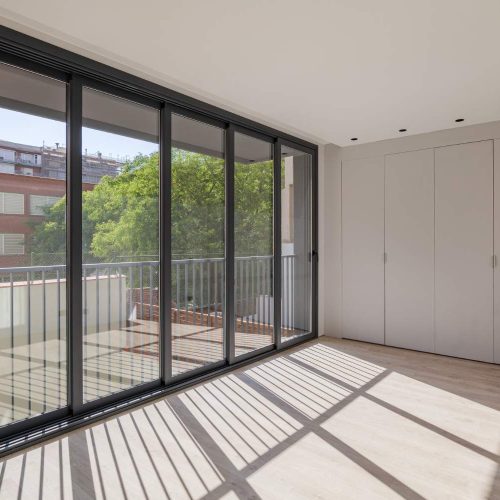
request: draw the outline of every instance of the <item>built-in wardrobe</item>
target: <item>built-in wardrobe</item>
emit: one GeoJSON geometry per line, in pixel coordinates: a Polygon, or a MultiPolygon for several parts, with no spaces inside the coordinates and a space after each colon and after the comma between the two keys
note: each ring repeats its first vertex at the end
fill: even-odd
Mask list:
{"type": "Polygon", "coordinates": [[[500,363],[500,272],[495,254],[500,248],[500,160],[494,162],[494,149],[500,150],[500,141],[486,140],[367,158],[342,161],[342,337],[476,360],[500,363]]]}

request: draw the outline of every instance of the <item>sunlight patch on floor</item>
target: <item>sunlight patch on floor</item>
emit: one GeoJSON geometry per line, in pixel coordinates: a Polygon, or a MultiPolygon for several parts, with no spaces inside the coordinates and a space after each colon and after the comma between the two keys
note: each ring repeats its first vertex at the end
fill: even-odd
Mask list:
{"type": "Polygon", "coordinates": [[[360,396],[325,422],[323,428],[375,464],[424,497],[464,499],[468,500],[486,498],[497,468],[497,463],[418,424],[365,398],[360,396]]]}
{"type": "Polygon", "coordinates": [[[439,428],[495,454],[500,451],[500,412],[481,404],[431,385],[406,376],[396,372],[393,372],[367,391],[371,395],[439,428]]]}
{"type": "Polygon", "coordinates": [[[318,342],[265,360],[213,379],[27,450],[0,461],[0,498],[47,498],[51,500],[89,497],[97,500],[109,498],[164,498],[198,500],[206,497],[230,500],[237,498],[296,499],[368,498],[383,499],[409,497],[468,499],[494,498],[500,484],[500,413],[495,388],[495,372],[480,364],[471,365],[459,360],[450,361],[443,370],[429,357],[433,373],[420,366],[420,354],[390,350],[384,351],[390,369],[365,360],[363,345],[358,356],[347,354],[358,347],[346,342],[346,353],[333,342],[318,342]],[[471,385],[465,393],[460,390],[466,377],[471,385]],[[478,394],[476,402],[463,396],[478,394]]]}
{"type": "Polygon", "coordinates": [[[385,371],[385,368],[365,361],[357,357],[345,353],[339,350],[329,346],[317,343],[310,347],[295,352],[290,355],[290,359],[295,359],[317,370],[346,384],[355,388],[360,388],[385,371]]]}
{"type": "Polygon", "coordinates": [[[97,498],[154,498],[199,499],[222,483],[222,475],[200,447],[189,431],[177,417],[167,402],[162,401],[137,410],[86,430],[86,435],[95,490],[97,498]]]}
{"type": "Polygon", "coordinates": [[[264,388],[301,413],[309,419],[314,419],[322,414],[351,394],[351,391],[299,365],[281,358],[264,363],[246,371],[245,373],[264,388]]]}
{"type": "Polygon", "coordinates": [[[233,466],[239,470],[245,467],[296,432],[302,426],[283,410],[267,400],[254,389],[243,383],[235,376],[231,375],[190,389],[179,395],[179,399],[198,421],[201,427],[205,429],[211,435],[233,466]]]}
{"type": "Polygon", "coordinates": [[[12,493],[17,492],[16,497],[20,499],[46,498],[51,499],[73,499],[73,494],[68,445],[68,437],[63,438],[47,443],[42,447],[37,447],[25,453],[15,455],[2,463],[2,486],[0,494],[0,499],[4,500],[15,498],[12,493]],[[18,487],[22,484],[22,490],[18,487]]]}
{"type": "Polygon", "coordinates": [[[401,497],[386,485],[315,434],[309,433],[249,476],[248,481],[261,498],[280,500],[288,500],[309,498],[329,500],[339,498],[357,500],[365,498],[387,500],[401,497]]]}

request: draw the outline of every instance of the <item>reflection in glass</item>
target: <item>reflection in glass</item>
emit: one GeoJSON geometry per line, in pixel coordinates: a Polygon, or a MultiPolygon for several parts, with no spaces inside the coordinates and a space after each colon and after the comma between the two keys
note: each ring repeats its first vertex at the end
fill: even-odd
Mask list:
{"type": "Polygon", "coordinates": [[[83,92],[82,169],[83,195],[82,205],[83,307],[83,385],[84,403],[159,378],[159,194],[158,111],[108,94],[85,88],[83,92]]]}
{"type": "Polygon", "coordinates": [[[311,319],[312,283],[312,225],[312,155],[286,147],[282,147],[281,174],[281,231],[282,249],[281,290],[282,295],[281,310],[281,340],[285,341],[310,332],[312,328],[311,319]]]}
{"type": "Polygon", "coordinates": [[[0,355],[1,359],[0,382],[0,425],[4,425],[66,406],[66,291],[66,154],[65,143],[66,131],[65,114],[66,84],[0,63],[0,355]]]}
{"type": "Polygon", "coordinates": [[[224,289],[225,285],[224,270],[225,179],[224,166],[224,130],[175,114],[172,117],[172,268],[172,372],[174,376],[224,359],[224,289]]]}
{"type": "Polygon", "coordinates": [[[273,318],[273,277],[274,273],[273,258],[273,144],[241,133],[235,133],[234,209],[235,213],[235,266],[234,270],[235,320],[235,356],[242,355],[274,343],[273,318]]]}

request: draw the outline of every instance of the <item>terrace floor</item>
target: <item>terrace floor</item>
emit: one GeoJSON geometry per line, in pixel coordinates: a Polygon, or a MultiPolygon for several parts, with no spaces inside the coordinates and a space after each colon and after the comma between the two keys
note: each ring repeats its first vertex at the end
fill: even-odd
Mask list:
{"type": "MultiPolygon", "coordinates": [[[[66,396],[66,341],[56,339],[0,350],[0,425],[32,416],[65,406],[66,396]]],[[[84,400],[89,401],[159,378],[159,368],[157,322],[143,320],[137,320],[125,327],[86,335],[84,339],[84,400]]],[[[173,323],[172,328],[172,372],[174,376],[223,360],[223,329],[200,325],[179,324],[173,323]]],[[[273,343],[272,335],[268,333],[247,333],[237,332],[235,342],[237,356],[259,349],[273,343]]],[[[305,332],[289,330],[287,339],[305,332]]]]}
{"type": "Polygon", "coordinates": [[[405,498],[500,499],[500,366],[350,341],[330,339],[323,337],[150,403],[67,434],[8,457],[0,462],[0,498],[95,499],[260,499],[378,499],[405,498]]]}

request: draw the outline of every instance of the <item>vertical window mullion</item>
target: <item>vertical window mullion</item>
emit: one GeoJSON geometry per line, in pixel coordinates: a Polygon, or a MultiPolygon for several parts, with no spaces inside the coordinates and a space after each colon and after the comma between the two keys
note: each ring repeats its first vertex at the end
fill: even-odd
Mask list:
{"type": "Polygon", "coordinates": [[[281,142],[279,139],[274,142],[274,176],[273,180],[274,184],[274,201],[273,205],[274,209],[273,218],[274,256],[274,272],[273,276],[274,284],[273,289],[274,300],[273,304],[274,308],[274,341],[277,348],[280,348],[282,343],[281,338],[281,262],[282,258],[281,243],[281,171],[281,142]]]}
{"type": "Polygon", "coordinates": [[[83,402],[83,365],[82,316],[83,312],[82,303],[82,163],[82,82],[78,77],[74,77],[70,80],[67,90],[67,203],[66,263],[67,326],[68,394],[68,403],[73,414],[77,414],[81,409],[83,402]]]}
{"type": "Polygon", "coordinates": [[[226,209],[225,220],[225,307],[224,313],[225,321],[225,356],[226,360],[229,364],[233,364],[235,359],[235,325],[234,302],[234,280],[235,264],[234,254],[235,250],[234,245],[234,141],[234,127],[229,125],[226,132],[225,145],[226,150],[225,153],[226,162],[225,175],[225,205],[226,209]]]}
{"type": "Polygon", "coordinates": [[[160,332],[159,341],[162,384],[167,384],[172,377],[172,358],[171,295],[171,182],[172,153],[171,149],[172,145],[171,130],[172,111],[169,105],[163,105],[160,112],[160,263],[159,267],[160,271],[160,332]]]}

